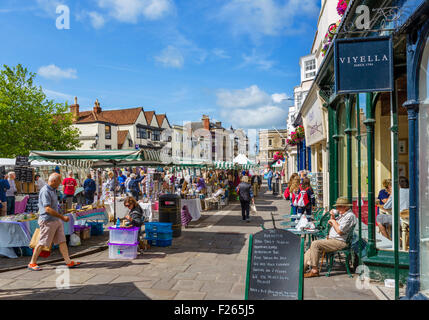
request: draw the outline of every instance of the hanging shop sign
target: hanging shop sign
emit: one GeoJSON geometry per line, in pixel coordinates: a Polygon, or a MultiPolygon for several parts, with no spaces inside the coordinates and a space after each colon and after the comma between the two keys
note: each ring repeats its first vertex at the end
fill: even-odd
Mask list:
{"type": "Polygon", "coordinates": [[[371,92],[386,92],[393,91],[393,49],[391,37],[376,37],[372,38],[339,39],[335,40],[334,51],[335,85],[335,90],[336,94],[371,92]]]}

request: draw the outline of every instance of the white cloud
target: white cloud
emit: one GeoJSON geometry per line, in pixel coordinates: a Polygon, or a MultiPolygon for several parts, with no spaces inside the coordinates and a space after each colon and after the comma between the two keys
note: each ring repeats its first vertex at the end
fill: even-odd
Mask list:
{"type": "Polygon", "coordinates": [[[67,5],[67,1],[65,0],[61,1],[57,0],[36,0],[38,7],[44,11],[44,13],[51,17],[57,17],[56,8],[61,5],[67,5]]]}
{"type": "Polygon", "coordinates": [[[182,68],[184,64],[184,57],[180,50],[177,48],[173,46],[169,46],[163,50],[160,54],[160,55],[155,57],[156,60],[166,67],[178,68],[182,68]]]}
{"type": "Polygon", "coordinates": [[[233,90],[222,89],[217,91],[217,103],[221,108],[221,113],[222,117],[227,118],[230,123],[235,127],[252,128],[272,128],[273,126],[284,127],[287,115],[286,103],[284,101],[288,96],[284,93],[279,93],[269,94],[262,90],[257,85],[253,85],[245,89],[233,90]]]}
{"type": "Polygon", "coordinates": [[[100,14],[96,12],[88,12],[88,15],[90,19],[92,25],[95,29],[99,29],[103,27],[105,24],[105,18],[100,14]]]}
{"type": "Polygon", "coordinates": [[[68,94],[55,91],[47,89],[43,89],[44,93],[46,94],[47,98],[54,100],[58,99],[70,101],[69,102],[75,101],[73,96],[68,94]]]}
{"type": "Polygon", "coordinates": [[[253,85],[248,88],[235,90],[230,90],[222,89],[218,90],[217,95],[217,104],[223,107],[234,108],[241,108],[253,106],[262,104],[269,103],[270,99],[269,95],[259,89],[257,85],[253,85]]]}
{"type": "Polygon", "coordinates": [[[263,55],[259,55],[257,54],[255,49],[253,49],[251,55],[247,55],[243,54],[243,63],[238,67],[240,68],[248,66],[256,66],[261,70],[269,70],[275,65],[275,61],[269,60],[263,55]]]}
{"type": "Polygon", "coordinates": [[[293,31],[296,27],[298,17],[312,14],[316,15],[318,13],[320,0],[288,0],[284,1],[280,4],[275,0],[231,0],[221,8],[218,18],[222,21],[231,24],[232,31],[236,34],[248,34],[255,39],[261,35],[274,36],[293,31]]]}
{"type": "Polygon", "coordinates": [[[285,93],[281,93],[281,94],[276,93],[271,95],[272,99],[275,103],[281,103],[286,99],[288,99],[288,97],[285,93]]]}
{"type": "Polygon", "coordinates": [[[278,106],[269,105],[265,106],[262,106],[255,109],[244,109],[226,110],[222,110],[221,115],[226,118],[227,117],[234,127],[249,128],[256,128],[260,129],[264,128],[281,127],[285,127],[286,123],[287,114],[287,110],[278,106]]]}
{"type": "Polygon", "coordinates": [[[98,0],[99,7],[103,9],[107,9],[109,15],[120,22],[133,23],[137,23],[141,16],[149,20],[156,20],[162,18],[173,11],[174,5],[172,0],[98,0]]]}
{"type": "Polygon", "coordinates": [[[228,56],[224,50],[218,48],[214,48],[216,49],[213,49],[212,53],[216,56],[222,59],[230,59],[231,57],[229,55],[228,56]]]}
{"type": "Polygon", "coordinates": [[[53,64],[47,66],[43,66],[39,68],[38,73],[39,75],[45,78],[52,79],[77,79],[77,71],[74,69],[68,68],[70,69],[64,69],[64,70],[53,64]]]}

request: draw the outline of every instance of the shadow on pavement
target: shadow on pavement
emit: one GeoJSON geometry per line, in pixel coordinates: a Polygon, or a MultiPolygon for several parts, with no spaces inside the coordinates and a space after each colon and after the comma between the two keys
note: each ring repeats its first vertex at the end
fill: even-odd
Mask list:
{"type": "Polygon", "coordinates": [[[152,300],[147,296],[132,282],[123,282],[125,283],[101,284],[81,285],[75,286],[71,286],[70,289],[62,288],[59,289],[50,287],[43,288],[0,290],[0,300],[128,300],[132,299],[143,300],[152,300]],[[13,292],[13,295],[8,294],[8,291],[13,292]]]}

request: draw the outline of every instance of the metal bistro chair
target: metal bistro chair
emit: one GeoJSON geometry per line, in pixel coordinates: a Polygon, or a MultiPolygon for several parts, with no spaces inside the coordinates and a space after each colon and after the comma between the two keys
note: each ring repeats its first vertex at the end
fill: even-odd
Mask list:
{"type": "Polygon", "coordinates": [[[225,206],[228,205],[229,201],[229,191],[230,190],[226,189],[224,194],[220,199],[218,203],[217,201],[218,209],[219,210],[225,206]]]}
{"type": "Polygon", "coordinates": [[[351,229],[347,238],[346,241],[347,246],[344,249],[332,252],[326,253],[327,272],[326,276],[329,277],[333,266],[334,260],[335,255],[337,254],[339,258],[339,259],[341,263],[341,254],[342,252],[345,256],[345,264],[348,276],[351,278],[353,277],[350,270],[350,265],[351,259],[355,259],[354,254],[352,247],[352,242],[354,234],[354,229],[356,225],[354,225],[351,229]]]}

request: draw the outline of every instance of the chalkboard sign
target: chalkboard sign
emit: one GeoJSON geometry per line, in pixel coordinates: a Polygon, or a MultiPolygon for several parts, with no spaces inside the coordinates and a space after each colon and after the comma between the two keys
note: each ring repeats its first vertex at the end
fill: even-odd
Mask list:
{"type": "Polygon", "coordinates": [[[251,300],[295,300],[302,299],[303,257],[301,237],[283,229],[268,229],[250,236],[249,251],[246,290],[246,299],[251,300]]]}
{"type": "Polygon", "coordinates": [[[25,182],[29,182],[29,183],[33,182],[33,168],[23,167],[15,167],[14,171],[16,175],[16,180],[18,181],[25,182]]]}
{"type": "Polygon", "coordinates": [[[23,156],[17,156],[16,159],[16,161],[15,165],[18,166],[30,166],[29,157],[23,156]]]}
{"type": "Polygon", "coordinates": [[[26,208],[26,212],[31,212],[35,213],[39,211],[38,203],[39,199],[39,195],[37,194],[30,194],[29,196],[29,200],[28,200],[26,208]]]}

